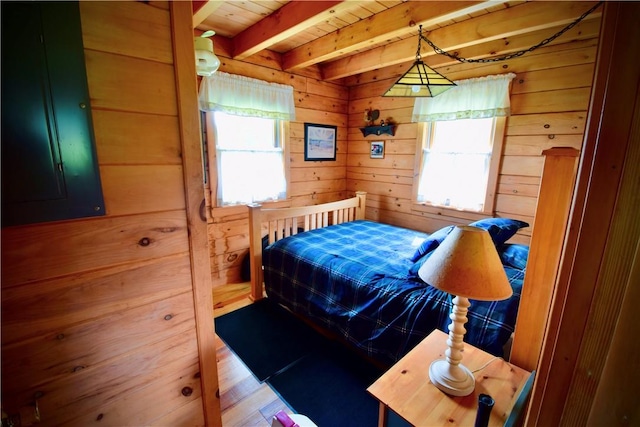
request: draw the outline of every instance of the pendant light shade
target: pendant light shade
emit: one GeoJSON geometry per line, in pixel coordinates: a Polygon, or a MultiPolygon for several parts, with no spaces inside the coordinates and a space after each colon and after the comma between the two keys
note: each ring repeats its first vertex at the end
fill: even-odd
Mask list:
{"type": "Polygon", "coordinates": [[[416,60],[411,68],[390,88],[382,95],[386,97],[431,97],[436,96],[457,85],[453,82],[435,71],[429,67],[420,60],[416,60]]]}
{"type": "Polygon", "coordinates": [[[399,78],[382,96],[389,97],[434,97],[457,85],[422,62],[421,56],[422,24],[419,28],[417,51],[416,52],[416,59],[412,67],[399,78]]]}

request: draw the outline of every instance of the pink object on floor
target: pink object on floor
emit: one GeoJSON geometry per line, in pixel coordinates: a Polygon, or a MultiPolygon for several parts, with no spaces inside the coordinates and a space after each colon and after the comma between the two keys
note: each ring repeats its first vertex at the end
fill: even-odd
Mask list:
{"type": "Polygon", "coordinates": [[[284,411],[279,411],[273,418],[272,422],[271,427],[317,427],[309,418],[303,415],[299,414],[288,414],[284,411]]]}

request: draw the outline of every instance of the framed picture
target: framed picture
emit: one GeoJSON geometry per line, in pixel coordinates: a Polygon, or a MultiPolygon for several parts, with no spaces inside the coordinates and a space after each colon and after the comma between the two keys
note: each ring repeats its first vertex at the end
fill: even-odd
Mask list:
{"type": "Polygon", "coordinates": [[[384,158],[384,141],[372,141],[370,144],[370,158],[384,158]]]}
{"type": "Polygon", "coordinates": [[[336,161],[336,147],[337,127],[335,126],[309,123],[305,123],[305,132],[304,139],[305,143],[304,150],[305,161],[316,161],[320,160],[329,161],[336,161]]]}

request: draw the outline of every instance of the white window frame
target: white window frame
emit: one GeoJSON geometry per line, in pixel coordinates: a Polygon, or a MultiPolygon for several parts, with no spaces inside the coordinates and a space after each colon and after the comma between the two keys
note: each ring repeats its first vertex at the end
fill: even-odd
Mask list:
{"type": "Polygon", "coordinates": [[[452,216],[457,216],[461,213],[464,218],[474,219],[494,215],[499,173],[503,148],[505,128],[506,128],[506,117],[494,117],[494,123],[492,139],[493,139],[491,155],[483,207],[481,211],[468,210],[445,206],[435,205],[425,202],[418,202],[418,190],[423,168],[423,150],[429,145],[432,134],[432,129],[431,122],[418,122],[418,136],[416,146],[416,152],[414,169],[413,192],[412,196],[413,204],[412,208],[418,211],[440,215],[441,214],[450,215],[455,212],[452,216]]]}
{"type": "MultiPolygon", "coordinates": [[[[231,204],[225,204],[221,203],[218,197],[218,184],[219,180],[218,169],[218,152],[216,142],[216,136],[214,114],[212,110],[205,112],[205,130],[207,163],[208,169],[208,185],[211,198],[211,206],[215,208],[226,208],[240,205],[244,206],[247,203],[231,204]]],[[[285,198],[273,199],[263,201],[255,201],[262,203],[279,202],[284,201],[289,199],[290,189],[290,152],[289,148],[290,128],[290,123],[288,120],[276,119],[276,137],[279,137],[279,143],[282,150],[284,174],[286,183],[285,198]]]]}

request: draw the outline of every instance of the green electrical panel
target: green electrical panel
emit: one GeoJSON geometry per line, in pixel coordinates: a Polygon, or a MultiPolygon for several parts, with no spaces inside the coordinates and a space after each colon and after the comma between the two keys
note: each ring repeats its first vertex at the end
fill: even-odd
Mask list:
{"type": "Polygon", "coordinates": [[[104,215],[105,211],[95,147],[83,48],[79,6],[77,2],[12,2],[1,2],[2,25],[1,30],[1,99],[2,199],[1,222],[3,227],[24,224],[104,215]]]}

